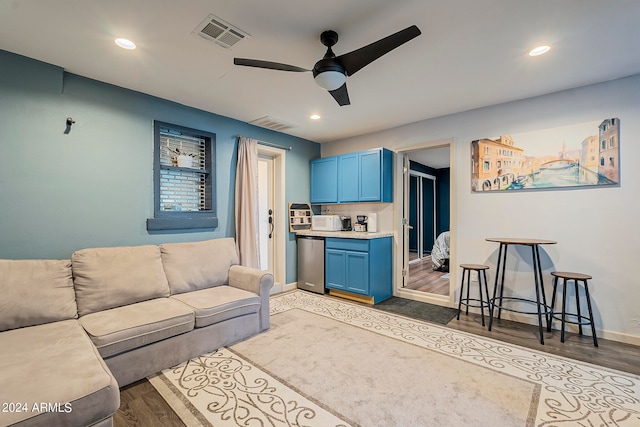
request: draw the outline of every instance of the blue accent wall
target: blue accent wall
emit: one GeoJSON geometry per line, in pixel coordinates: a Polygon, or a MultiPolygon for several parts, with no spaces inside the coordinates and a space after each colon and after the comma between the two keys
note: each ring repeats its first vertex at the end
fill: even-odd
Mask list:
{"type": "Polygon", "coordinates": [[[432,175],[436,177],[436,232],[437,236],[441,233],[450,229],[450,168],[446,168],[436,169],[414,161],[410,161],[410,169],[416,171],[432,175]]]}
{"type": "MultiPolygon", "coordinates": [[[[81,248],[191,241],[234,236],[234,195],[237,133],[292,148],[286,155],[286,202],[309,201],[309,161],[320,156],[319,144],[169,101],[65,72],[62,68],[0,50],[0,258],[69,258],[72,252],[81,248]],[[216,177],[218,228],[214,230],[181,231],[151,234],[146,229],[146,219],[153,217],[153,119],[216,133],[216,177]],[[65,133],[67,116],[76,120],[69,133],[65,133]]],[[[296,280],[295,262],[296,254],[295,236],[290,233],[287,245],[287,283],[296,280]]]]}

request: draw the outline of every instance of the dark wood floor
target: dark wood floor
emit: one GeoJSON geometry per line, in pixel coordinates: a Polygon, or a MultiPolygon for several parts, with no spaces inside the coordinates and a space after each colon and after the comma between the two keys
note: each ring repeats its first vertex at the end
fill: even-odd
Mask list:
{"type": "MultiPolygon", "coordinates": [[[[591,336],[580,336],[576,334],[567,334],[564,344],[560,342],[560,332],[555,330],[544,334],[545,345],[539,344],[537,326],[502,320],[494,320],[491,332],[481,325],[480,314],[462,314],[459,321],[454,318],[448,323],[447,327],[560,356],[574,359],[634,374],[640,376],[640,347],[599,338],[599,348],[594,347],[591,336]]],[[[173,411],[147,380],[142,380],[121,389],[121,407],[114,417],[114,425],[118,427],[127,426],[185,426],[173,411]]]]}
{"type": "Polygon", "coordinates": [[[450,279],[441,277],[447,273],[439,271],[433,271],[431,258],[428,256],[419,261],[415,262],[409,264],[409,278],[406,284],[405,288],[440,295],[448,296],[450,289],[450,279]]]}
{"type": "Polygon", "coordinates": [[[114,416],[114,426],[142,426],[147,427],[166,426],[185,427],[185,425],[151,384],[145,379],[121,388],[120,392],[121,404],[119,410],[114,416]]]}

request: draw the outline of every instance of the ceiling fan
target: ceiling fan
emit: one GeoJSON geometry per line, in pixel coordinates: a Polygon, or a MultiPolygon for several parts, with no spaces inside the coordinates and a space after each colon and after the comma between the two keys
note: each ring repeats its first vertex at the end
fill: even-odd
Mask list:
{"type": "Polygon", "coordinates": [[[317,62],[311,70],[291,65],[267,61],[241,58],[234,58],[234,64],[237,65],[285,71],[300,72],[312,72],[315,80],[318,85],[329,92],[340,106],[350,105],[349,97],[346,84],[346,77],[351,76],[364,67],[389,52],[421,34],[421,32],[417,26],[413,25],[354,51],[338,56],[333,53],[332,48],[338,41],[338,34],[334,31],[330,30],[322,32],[320,39],[322,44],[328,48],[322,59],[317,62]]]}

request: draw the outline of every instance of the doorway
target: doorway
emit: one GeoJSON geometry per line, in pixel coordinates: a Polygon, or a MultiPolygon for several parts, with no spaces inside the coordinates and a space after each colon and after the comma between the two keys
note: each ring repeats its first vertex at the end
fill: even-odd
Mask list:
{"type": "Polygon", "coordinates": [[[258,145],[258,170],[259,192],[258,200],[259,222],[260,269],[271,272],[274,276],[274,286],[271,293],[281,292],[284,288],[286,269],[286,225],[287,211],[284,198],[285,190],[285,151],[281,149],[258,145]]]}
{"type": "Polygon", "coordinates": [[[402,231],[399,235],[398,248],[401,255],[397,261],[402,265],[401,274],[396,282],[396,295],[405,298],[451,306],[453,291],[453,279],[448,271],[451,251],[450,227],[451,219],[451,160],[452,141],[440,141],[440,143],[398,152],[398,160],[399,172],[397,177],[400,182],[398,186],[400,197],[396,205],[401,221],[399,225],[402,231]],[[442,246],[446,238],[446,246],[442,246]]]}

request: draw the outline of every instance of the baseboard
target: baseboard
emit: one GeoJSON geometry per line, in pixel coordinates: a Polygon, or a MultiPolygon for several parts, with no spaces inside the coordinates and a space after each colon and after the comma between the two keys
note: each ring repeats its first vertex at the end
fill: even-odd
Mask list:
{"type": "Polygon", "coordinates": [[[286,284],[278,283],[274,284],[270,292],[270,295],[273,295],[297,289],[297,282],[293,282],[293,283],[286,284]]]}
{"type": "Polygon", "coordinates": [[[617,332],[609,331],[604,331],[597,330],[596,332],[598,337],[605,339],[633,345],[640,346],[640,336],[631,335],[617,332]]]}

